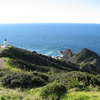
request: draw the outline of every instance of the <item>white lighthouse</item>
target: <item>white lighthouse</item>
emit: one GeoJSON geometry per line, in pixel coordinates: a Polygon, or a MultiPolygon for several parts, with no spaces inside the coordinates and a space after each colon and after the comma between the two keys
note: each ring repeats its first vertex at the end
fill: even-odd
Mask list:
{"type": "Polygon", "coordinates": [[[4,48],[5,48],[9,45],[7,45],[7,40],[5,39],[3,43],[4,44],[4,48]]]}

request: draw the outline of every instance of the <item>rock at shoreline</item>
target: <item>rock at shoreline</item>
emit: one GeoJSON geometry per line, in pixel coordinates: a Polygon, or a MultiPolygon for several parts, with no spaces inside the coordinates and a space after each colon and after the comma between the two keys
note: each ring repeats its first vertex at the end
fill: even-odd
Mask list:
{"type": "Polygon", "coordinates": [[[62,59],[66,60],[70,60],[70,58],[72,58],[75,54],[70,50],[72,49],[67,49],[63,51],[59,51],[59,53],[62,55],[62,59]]]}

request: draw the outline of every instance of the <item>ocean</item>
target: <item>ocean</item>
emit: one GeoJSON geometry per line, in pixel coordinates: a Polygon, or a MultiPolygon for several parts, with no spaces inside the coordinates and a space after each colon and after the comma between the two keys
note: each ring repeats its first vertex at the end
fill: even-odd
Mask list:
{"type": "Polygon", "coordinates": [[[13,45],[13,46],[25,49],[31,51],[36,51],[36,52],[44,55],[53,56],[60,56],[60,54],[58,52],[58,51],[63,50],[70,48],[74,53],[76,53],[82,49],[85,48],[87,48],[94,51],[98,54],[100,55],[100,24],[82,24],[76,23],[78,24],[72,23],[36,23],[32,24],[0,24],[0,43],[1,45],[6,37],[7,40],[9,45],[13,45]]]}

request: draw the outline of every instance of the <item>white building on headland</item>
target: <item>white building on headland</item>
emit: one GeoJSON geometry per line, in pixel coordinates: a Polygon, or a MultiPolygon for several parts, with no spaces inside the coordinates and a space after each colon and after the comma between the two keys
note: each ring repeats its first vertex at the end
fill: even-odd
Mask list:
{"type": "Polygon", "coordinates": [[[4,48],[8,47],[6,38],[3,43],[4,47],[4,48]]]}
{"type": "Polygon", "coordinates": [[[1,48],[5,48],[8,47],[6,38],[3,43],[3,45],[0,45],[1,48]]]}

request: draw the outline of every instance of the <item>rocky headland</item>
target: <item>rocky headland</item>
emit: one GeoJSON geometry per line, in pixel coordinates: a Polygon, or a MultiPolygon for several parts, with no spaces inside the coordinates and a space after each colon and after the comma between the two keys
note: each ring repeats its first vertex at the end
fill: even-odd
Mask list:
{"type": "Polygon", "coordinates": [[[100,66],[100,56],[96,53],[93,51],[86,48],[83,49],[77,53],[76,54],[71,51],[71,49],[67,49],[63,51],[59,51],[59,53],[63,56],[61,58],[67,61],[69,61],[73,63],[81,63],[90,64],[94,65],[98,67],[100,66]]]}

